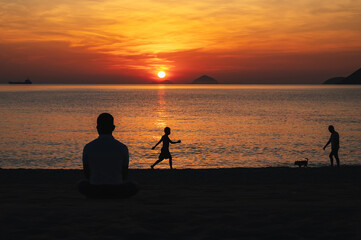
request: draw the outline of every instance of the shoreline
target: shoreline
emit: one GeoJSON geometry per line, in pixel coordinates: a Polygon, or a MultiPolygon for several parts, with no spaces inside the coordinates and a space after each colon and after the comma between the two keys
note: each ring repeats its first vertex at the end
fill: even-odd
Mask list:
{"type": "MultiPolygon", "coordinates": [[[[343,166],[339,168],[333,167],[312,167],[307,168],[289,167],[246,168],[234,168],[190,169],[129,169],[129,179],[145,185],[167,185],[196,184],[205,185],[203,184],[220,185],[229,184],[233,185],[256,184],[313,184],[320,183],[324,184],[335,183],[361,183],[361,166],[343,166]]],[[[12,183],[35,184],[45,182],[59,184],[63,183],[69,184],[74,183],[84,178],[82,170],[76,169],[0,169],[0,184],[12,183]]]]}

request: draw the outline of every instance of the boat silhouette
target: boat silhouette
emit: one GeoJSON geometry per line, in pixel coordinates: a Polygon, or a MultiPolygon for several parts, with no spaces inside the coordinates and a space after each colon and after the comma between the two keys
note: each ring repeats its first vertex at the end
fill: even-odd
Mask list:
{"type": "Polygon", "coordinates": [[[32,84],[32,83],[28,77],[24,82],[11,82],[11,81],[7,83],[12,84],[32,84]]]}

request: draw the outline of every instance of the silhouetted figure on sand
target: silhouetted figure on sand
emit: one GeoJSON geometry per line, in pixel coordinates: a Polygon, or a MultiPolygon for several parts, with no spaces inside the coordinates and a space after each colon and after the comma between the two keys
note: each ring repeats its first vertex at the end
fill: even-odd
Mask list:
{"type": "Polygon", "coordinates": [[[112,135],[112,133],[115,129],[113,116],[108,113],[101,113],[97,119],[97,130],[100,137],[85,145],[83,152],[83,163],[84,173],[87,180],[82,181],[78,184],[79,192],[90,198],[122,198],[129,197],[136,194],[138,190],[134,183],[127,181],[129,158],[128,147],[115,139],[112,135]]]}
{"type": "Polygon", "coordinates": [[[157,145],[163,142],[163,144],[160,155],[159,156],[159,160],[158,160],[150,167],[153,169],[155,165],[156,165],[165,159],[169,159],[169,161],[170,169],[174,169],[172,167],[172,157],[169,151],[169,143],[175,144],[176,143],[181,143],[181,140],[174,142],[170,140],[169,136],[171,132],[170,128],[168,127],[167,126],[164,130],[165,133],[159,141],[152,149],[153,151],[157,146],[157,145]]]}
{"type": "Polygon", "coordinates": [[[338,168],[340,165],[338,154],[339,148],[339,136],[338,131],[337,133],[332,125],[331,124],[328,128],[328,129],[331,133],[330,139],[329,140],[323,148],[325,150],[327,146],[331,143],[331,151],[329,155],[331,166],[333,166],[333,156],[335,157],[337,165],[338,168]]]}

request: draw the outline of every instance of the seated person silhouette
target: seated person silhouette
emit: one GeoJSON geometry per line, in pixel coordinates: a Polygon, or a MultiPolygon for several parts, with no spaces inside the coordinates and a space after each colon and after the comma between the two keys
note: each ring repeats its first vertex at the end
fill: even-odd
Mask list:
{"type": "Polygon", "coordinates": [[[169,143],[175,144],[176,143],[181,143],[181,140],[174,142],[170,140],[169,136],[171,132],[170,128],[168,127],[167,126],[164,130],[165,133],[159,141],[152,149],[153,151],[157,146],[157,145],[163,142],[163,144],[159,158],[152,166],[151,164],[151,168],[154,169],[155,164],[156,165],[165,159],[169,159],[169,161],[170,169],[174,169],[172,167],[172,157],[169,151],[169,143]]]}
{"type": "Polygon", "coordinates": [[[331,135],[329,140],[323,148],[324,151],[331,142],[331,151],[329,155],[331,166],[332,168],[333,166],[333,156],[335,157],[337,165],[337,167],[340,167],[340,162],[339,158],[338,153],[340,147],[339,142],[339,136],[338,132],[335,131],[334,126],[330,125],[328,128],[329,132],[330,130],[331,135]]]}
{"type": "Polygon", "coordinates": [[[115,139],[112,135],[112,133],[115,129],[113,116],[108,113],[101,113],[97,119],[97,129],[99,136],[98,138],[85,145],[83,152],[83,163],[84,173],[87,180],[82,180],[78,185],[79,192],[90,198],[125,198],[136,194],[138,190],[136,185],[134,183],[127,181],[128,168],[129,162],[129,155],[127,146],[115,139]]]}

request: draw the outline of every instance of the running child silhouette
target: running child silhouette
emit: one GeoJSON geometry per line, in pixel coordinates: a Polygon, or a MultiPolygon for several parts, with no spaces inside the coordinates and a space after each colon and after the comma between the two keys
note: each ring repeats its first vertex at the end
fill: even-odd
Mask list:
{"type": "Polygon", "coordinates": [[[171,140],[170,140],[169,136],[171,132],[170,128],[168,127],[167,126],[164,130],[165,133],[159,141],[152,149],[153,151],[157,146],[157,145],[163,142],[163,146],[162,146],[160,155],[159,156],[159,160],[158,160],[150,167],[153,169],[155,165],[156,165],[165,159],[169,159],[169,161],[170,169],[174,169],[172,167],[172,157],[169,151],[169,143],[175,144],[176,143],[181,143],[181,140],[174,142],[171,140]]]}

